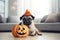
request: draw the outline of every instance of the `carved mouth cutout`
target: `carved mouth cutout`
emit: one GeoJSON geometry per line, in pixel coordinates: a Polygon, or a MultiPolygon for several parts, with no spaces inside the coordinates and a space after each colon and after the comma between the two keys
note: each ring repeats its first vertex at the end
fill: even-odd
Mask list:
{"type": "Polygon", "coordinates": [[[20,33],[16,32],[20,35],[25,35],[27,33],[20,33]]]}

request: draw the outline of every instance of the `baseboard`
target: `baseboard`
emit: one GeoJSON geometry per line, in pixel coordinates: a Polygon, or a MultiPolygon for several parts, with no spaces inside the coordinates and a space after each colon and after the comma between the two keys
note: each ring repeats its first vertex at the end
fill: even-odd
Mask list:
{"type": "Polygon", "coordinates": [[[60,31],[50,30],[42,30],[42,32],[54,33],[60,33],[60,31]]]}
{"type": "Polygon", "coordinates": [[[11,30],[0,30],[0,32],[11,32],[11,30]]]}

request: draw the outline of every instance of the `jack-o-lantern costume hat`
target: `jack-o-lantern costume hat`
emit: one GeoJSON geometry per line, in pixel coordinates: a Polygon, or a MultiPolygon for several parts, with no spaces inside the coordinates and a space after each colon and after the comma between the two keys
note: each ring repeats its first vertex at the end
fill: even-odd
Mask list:
{"type": "Polygon", "coordinates": [[[34,17],[28,9],[27,9],[23,15],[22,16],[22,17],[20,17],[20,21],[22,18],[23,17],[26,16],[31,16],[34,20],[34,17]]]}

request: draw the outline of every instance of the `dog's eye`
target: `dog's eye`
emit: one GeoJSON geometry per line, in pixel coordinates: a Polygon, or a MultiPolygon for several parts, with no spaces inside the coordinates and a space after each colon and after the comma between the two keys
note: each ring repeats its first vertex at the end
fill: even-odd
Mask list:
{"type": "Polygon", "coordinates": [[[24,16],[23,19],[27,17],[25,16],[24,16]]]}
{"type": "Polygon", "coordinates": [[[30,16],[28,17],[32,19],[32,17],[30,16]]]}
{"type": "Polygon", "coordinates": [[[30,18],[31,18],[31,16],[27,16],[30,18]]]}
{"type": "Polygon", "coordinates": [[[30,16],[27,17],[30,19],[32,19],[32,17],[30,16]]]}
{"type": "Polygon", "coordinates": [[[26,16],[23,17],[26,18],[26,16]]]}

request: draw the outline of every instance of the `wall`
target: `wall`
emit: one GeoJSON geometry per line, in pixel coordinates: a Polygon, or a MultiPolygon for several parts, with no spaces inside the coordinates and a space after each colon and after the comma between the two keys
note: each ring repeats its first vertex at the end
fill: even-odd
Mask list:
{"type": "Polygon", "coordinates": [[[53,13],[58,13],[58,8],[59,10],[58,5],[58,0],[52,0],[52,7],[51,5],[52,9],[51,8],[52,12],[53,13]]]}
{"type": "Polygon", "coordinates": [[[60,0],[58,0],[58,11],[60,14],[60,0]]]}
{"type": "Polygon", "coordinates": [[[16,8],[16,4],[14,4],[18,1],[14,0],[9,0],[8,5],[8,16],[16,16],[17,14],[16,8]]]}
{"type": "MultiPolygon", "coordinates": [[[[9,0],[8,3],[8,17],[10,20],[9,19],[10,23],[19,23],[20,21],[20,19],[17,12],[17,0],[9,0]]],[[[21,10],[21,9],[20,8],[20,10],[21,10]]]]}
{"type": "MultiPolygon", "coordinates": [[[[31,7],[31,4],[29,6],[26,6],[27,3],[26,3],[27,1],[23,1],[23,0],[18,0],[18,3],[17,4],[21,6],[16,6],[16,2],[17,2],[17,0],[9,0],[9,3],[8,3],[8,14],[9,16],[13,16],[14,15],[14,16],[17,16],[18,15],[18,16],[21,16],[23,12],[23,14],[26,7],[29,8],[29,6],[31,7]],[[24,6],[23,4],[25,4],[24,6]],[[16,9],[17,7],[18,9],[16,9]],[[14,8],[14,7],[16,7],[14,8]],[[20,14],[21,14],[21,15],[20,14]]],[[[52,13],[57,13],[60,12],[59,10],[60,10],[60,6],[59,3],[60,3],[60,0],[51,0],[51,11],[52,13]]],[[[29,1],[28,1],[29,2],[29,1]]]]}
{"type": "Polygon", "coordinates": [[[5,0],[0,0],[0,1],[4,1],[5,0]]]}
{"type": "MultiPolygon", "coordinates": [[[[20,5],[20,6],[16,6],[16,2],[17,2],[17,0],[9,0],[9,3],[8,3],[8,14],[9,16],[13,16],[14,15],[14,16],[17,16],[18,15],[18,16],[21,16],[22,15],[22,13],[25,13],[23,12],[25,9],[27,7],[28,9],[31,4],[29,6],[26,6],[27,3],[21,0],[18,0],[18,5],[20,5]],[[15,9],[15,8],[18,8],[18,9],[15,9]],[[25,4],[24,6],[23,4],[25,4]],[[16,7],[14,8],[14,7],[16,7]],[[26,4],[25,3],[26,3],[26,4]],[[23,7],[23,8],[22,7],[23,7]],[[18,11],[17,11],[18,10],[18,11]],[[20,15],[21,14],[21,15],[20,15]]],[[[60,12],[59,10],[60,10],[60,0],[51,0],[51,11],[52,13],[57,13],[60,12]]]]}

